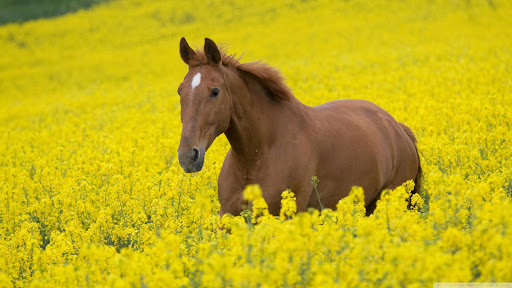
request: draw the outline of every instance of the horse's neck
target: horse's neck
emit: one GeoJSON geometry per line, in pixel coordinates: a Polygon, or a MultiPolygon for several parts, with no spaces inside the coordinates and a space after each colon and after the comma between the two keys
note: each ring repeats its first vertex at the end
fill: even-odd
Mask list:
{"type": "Polygon", "coordinates": [[[276,135],[282,131],[277,128],[281,125],[286,125],[290,127],[298,123],[293,117],[304,114],[294,110],[305,109],[306,106],[301,103],[295,98],[290,101],[277,102],[266,95],[266,90],[254,81],[249,81],[244,83],[243,87],[237,87],[237,95],[233,95],[232,104],[233,110],[230,125],[225,134],[237,159],[243,162],[244,166],[253,166],[257,161],[271,146],[281,135],[276,135]]]}

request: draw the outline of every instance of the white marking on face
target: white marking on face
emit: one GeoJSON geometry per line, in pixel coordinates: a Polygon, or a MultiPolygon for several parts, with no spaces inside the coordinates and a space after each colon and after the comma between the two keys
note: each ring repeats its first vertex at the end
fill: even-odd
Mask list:
{"type": "Polygon", "coordinates": [[[192,83],[191,81],[191,85],[192,89],[193,89],[199,85],[201,81],[201,75],[202,74],[198,73],[193,77],[192,83]]]}

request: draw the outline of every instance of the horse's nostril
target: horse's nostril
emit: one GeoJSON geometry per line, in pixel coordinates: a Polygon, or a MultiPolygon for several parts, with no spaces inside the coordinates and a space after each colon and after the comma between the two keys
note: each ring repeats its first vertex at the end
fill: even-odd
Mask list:
{"type": "Polygon", "coordinates": [[[195,148],[194,147],[192,157],[192,161],[196,162],[199,158],[199,150],[195,148]]]}

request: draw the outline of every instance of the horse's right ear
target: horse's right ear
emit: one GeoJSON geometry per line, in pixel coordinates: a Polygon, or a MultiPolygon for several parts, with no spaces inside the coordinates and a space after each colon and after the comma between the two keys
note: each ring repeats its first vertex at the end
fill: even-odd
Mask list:
{"type": "Polygon", "coordinates": [[[180,55],[183,61],[187,64],[189,64],[190,60],[196,56],[196,54],[192,48],[191,48],[183,36],[180,41],[180,55]]]}

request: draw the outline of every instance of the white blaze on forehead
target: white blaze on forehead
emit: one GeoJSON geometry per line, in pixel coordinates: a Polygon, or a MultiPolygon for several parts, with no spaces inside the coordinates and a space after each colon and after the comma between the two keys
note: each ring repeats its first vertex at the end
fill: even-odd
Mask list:
{"type": "Polygon", "coordinates": [[[192,89],[193,89],[199,85],[201,81],[201,75],[202,74],[198,73],[193,77],[192,83],[191,81],[191,85],[192,89]]]}

